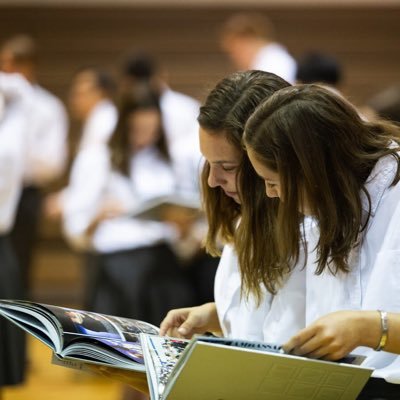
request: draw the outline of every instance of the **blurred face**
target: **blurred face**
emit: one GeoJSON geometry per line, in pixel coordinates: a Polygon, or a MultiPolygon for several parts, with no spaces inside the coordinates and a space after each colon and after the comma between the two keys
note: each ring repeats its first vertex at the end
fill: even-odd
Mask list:
{"type": "Polygon", "coordinates": [[[103,94],[101,90],[97,88],[95,75],[90,72],[82,72],[75,77],[71,86],[69,100],[71,111],[74,116],[79,119],[86,119],[97,103],[103,98],[103,94]]]}
{"type": "Polygon", "coordinates": [[[229,142],[224,134],[212,133],[200,128],[199,134],[200,144],[200,149],[206,161],[208,162],[210,169],[208,180],[208,185],[213,188],[220,187],[226,195],[232,198],[238,203],[240,202],[236,180],[238,169],[242,156],[242,152],[236,148],[233,144],[229,142]]]}
{"type": "Polygon", "coordinates": [[[227,36],[222,39],[221,45],[222,48],[227,54],[238,69],[243,70],[247,70],[251,68],[256,52],[252,41],[247,38],[243,37],[233,36],[227,36]]]}
{"type": "Polygon", "coordinates": [[[159,138],[160,132],[161,118],[159,110],[155,109],[145,109],[141,110],[138,110],[130,114],[127,121],[128,127],[129,142],[132,150],[132,152],[154,145],[159,138]]]}
{"type": "Polygon", "coordinates": [[[255,153],[248,147],[247,153],[251,163],[258,176],[264,181],[266,190],[266,195],[271,198],[277,197],[281,200],[281,192],[280,177],[278,173],[271,170],[264,166],[257,158],[255,153]]]}

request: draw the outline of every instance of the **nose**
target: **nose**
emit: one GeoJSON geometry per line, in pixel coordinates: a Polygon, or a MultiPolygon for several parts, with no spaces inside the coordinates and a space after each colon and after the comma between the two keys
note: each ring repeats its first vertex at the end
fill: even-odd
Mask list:
{"type": "Polygon", "coordinates": [[[222,171],[216,171],[216,169],[212,166],[210,166],[210,169],[208,177],[208,185],[212,188],[216,188],[214,187],[222,186],[225,182],[226,184],[226,180],[221,172],[222,171]]]}

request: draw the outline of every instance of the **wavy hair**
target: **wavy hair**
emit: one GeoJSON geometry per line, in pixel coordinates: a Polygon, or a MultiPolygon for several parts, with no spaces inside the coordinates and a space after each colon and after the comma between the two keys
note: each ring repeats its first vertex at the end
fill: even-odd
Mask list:
{"type": "MultiPolygon", "coordinates": [[[[266,270],[277,268],[290,270],[291,266],[298,262],[302,240],[301,229],[303,216],[299,211],[306,204],[319,226],[319,239],[316,247],[317,255],[316,273],[320,274],[327,269],[334,274],[349,271],[348,258],[351,250],[359,243],[360,235],[365,229],[369,221],[371,204],[370,197],[366,185],[366,181],[378,160],[386,156],[392,156],[397,162],[397,169],[392,185],[396,184],[400,179],[399,156],[400,129],[394,125],[383,121],[373,122],[364,121],[353,106],[341,97],[326,89],[317,85],[298,85],[300,86],[282,89],[261,104],[246,124],[244,139],[246,147],[251,149],[259,162],[280,175],[281,195],[283,201],[279,202],[276,225],[275,238],[276,247],[271,247],[273,264],[262,264],[266,270]],[[368,210],[363,210],[362,197],[367,198],[368,210]]],[[[261,269],[258,276],[251,275],[250,285],[254,285],[266,273],[261,269]]],[[[247,221],[250,231],[259,222],[254,218],[247,221]]]]}

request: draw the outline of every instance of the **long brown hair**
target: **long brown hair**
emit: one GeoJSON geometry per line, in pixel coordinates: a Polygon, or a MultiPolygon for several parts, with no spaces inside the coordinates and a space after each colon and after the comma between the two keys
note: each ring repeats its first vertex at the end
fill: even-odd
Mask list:
{"type": "Polygon", "coordinates": [[[111,152],[111,160],[114,168],[125,175],[129,175],[130,160],[132,156],[129,144],[128,125],[128,120],[129,116],[138,111],[149,110],[156,110],[160,115],[160,123],[159,134],[155,146],[159,151],[161,156],[169,163],[170,159],[165,133],[162,124],[161,111],[159,103],[159,98],[157,94],[149,88],[144,86],[123,94],[122,94],[119,100],[118,109],[118,121],[115,129],[110,141],[109,145],[111,152]]]}
{"type": "MultiPolygon", "coordinates": [[[[317,85],[301,85],[280,90],[260,105],[248,121],[245,129],[244,140],[246,147],[251,149],[262,164],[280,175],[281,193],[283,200],[279,204],[276,225],[275,240],[276,246],[268,249],[276,253],[271,255],[272,264],[263,264],[264,270],[279,268],[288,270],[298,261],[302,240],[301,229],[303,216],[298,212],[306,203],[319,227],[319,240],[316,248],[317,254],[316,274],[320,274],[327,268],[335,275],[338,271],[349,272],[348,258],[350,251],[359,243],[360,235],[368,224],[371,206],[369,193],[365,185],[367,179],[378,160],[389,155],[397,161],[397,170],[392,185],[398,183],[400,176],[400,167],[399,150],[400,132],[399,128],[389,123],[379,122],[370,123],[363,120],[352,105],[338,95],[317,85]],[[363,195],[367,200],[370,209],[363,211],[362,201],[363,195]]],[[[254,275],[254,271],[247,270],[250,286],[255,285],[258,280],[262,278],[263,271],[258,271],[261,276],[254,275]]],[[[246,223],[250,230],[259,222],[250,218],[246,223]]],[[[264,239],[257,238],[254,242],[255,247],[263,245],[264,239]]]]}
{"type": "MultiPolygon", "coordinates": [[[[222,135],[241,152],[242,156],[237,175],[237,188],[242,205],[237,204],[234,200],[224,194],[221,188],[212,188],[208,186],[209,166],[206,161],[202,173],[202,186],[203,200],[209,226],[208,234],[206,240],[206,249],[212,254],[218,254],[219,250],[218,245],[219,241],[234,244],[239,258],[240,268],[246,271],[250,269],[250,263],[252,258],[248,256],[252,249],[252,234],[241,234],[239,221],[244,209],[256,217],[260,216],[263,221],[269,219],[269,205],[270,201],[266,198],[263,186],[254,171],[246,154],[243,150],[242,141],[244,126],[248,118],[260,103],[276,91],[290,85],[286,81],[272,73],[260,71],[247,71],[243,72],[236,72],[221,80],[210,93],[200,111],[198,121],[201,127],[211,134],[222,135]]],[[[261,249],[257,248],[256,252],[265,252],[269,245],[266,241],[261,249]]],[[[260,234],[261,230],[255,226],[253,234],[260,234]]],[[[260,287],[252,287],[256,293],[261,294],[260,287]]],[[[267,281],[263,279],[261,282],[265,282],[269,288],[267,281]]]]}

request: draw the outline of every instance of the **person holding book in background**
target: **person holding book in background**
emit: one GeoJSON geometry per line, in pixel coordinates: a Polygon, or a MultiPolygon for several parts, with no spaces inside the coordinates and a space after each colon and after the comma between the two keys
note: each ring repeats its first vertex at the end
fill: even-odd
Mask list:
{"type": "MultiPolygon", "coordinates": [[[[96,251],[100,270],[94,303],[93,311],[113,315],[120,315],[159,324],[169,305],[169,299],[162,300],[163,286],[154,297],[144,289],[159,273],[170,282],[179,269],[176,258],[169,244],[176,239],[178,233],[173,225],[162,222],[137,219],[130,215],[134,210],[153,198],[174,193],[179,183],[175,180],[163,131],[157,96],[146,89],[133,93],[124,95],[120,101],[118,122],[108,146],[99,147],[95,155],[91,153],[91,162],[87,164],[87,169],[80,172],[86,176],[85,184],[90,183],[91,194],[83,196],[77,186],[68,191],[64,209],[64,228],[71,241],[84,247],[90,246],[96,251]],[[96,171],[95,178],[92,171],[96,171]]],[[[180,303],[179,293],[175,302],[180,303]]],[[[181,298],[186,298],[184,289],[181,298]]]]}
{"type": "MultiPolygon", "coordinates": [[[[341,358],[357,345],[368,346],[375,348],[357,348],[355,352],[367,356],[362,365],[375,368],[373,375],[358,399],[399,399],[400,386],[392,383],[400,383],[400,359],[397,355],[384,351],[387,322],[386,312],[400,312],[399,291],[400,236],[399,231],[400,205],[400,128],[384,121],[370,122],[362,120],[354,107],[340,96],[318,85],[302,85],[280,90],[261,104],[247,122],[244,135],[244,142],[252,165],[265,184],[266,196],[277,202],[278,210],[275,238],[280,247],[268,247],[273,262],[259,270],[253,269],[250,282],[254,287],[265,274],[267,268],[303,268],[306,275],[306,329],[293,337],[284,347],[293,353],[332,360],[341,358]],[[360,333],[359,316],[361,309],[369,329],[360,333]],[[304,229],[305,216],[312,218],[314,222],[309,230],[304,229]],[[377,340],[376,332],[381,329],[382,338],[377,340]],[[304,260],[300,255],[303,251],[308,255],[304,260]],[[301,234],[306,230],[307,243],[301,234]],[[336,311],[342,313],[323,316],[336,311]]],[[[260,220],[250,216],[247,220],[249,231],[260,225],[260,220]]],[[[254,246],[260,245],[254,237],[254,246]]]]}
{"type": "Polygon", "coordinates": [[[136,218],[132,215],[135,210],[155,198],[176,193],[180,183],[175,176],[164,134],[158,98],[149,88],[143,87],[138,90],[123,95],[118,106],[119,115],[117,125],[108,146],[99,147],[86,163],[81,159],[86,168],[81,170],[80,181],[84,191],[76,184],[68,191],[64,209],[64,231],[77,246],[91,247],[97,255],[97,274],[94,284],[93,312],[138,319],[158,325],[166,313],[171,308],[193,304],[193,294],[184,276],[178,259],[171,246],[174,241],[179,239],[179,230],[173,221],[168,222],[136,218]]]}
{"type": "MultiPolygon", "coordinates": [[[[184,196],[188,194],[194,197],[199,197],[199,181],[201,165],[201,155],[198,140],[198,125],[197,118],[200,106],[199,102],[193,98],[175,90],[170,87],[165,69],[149,54],[143,51],[136,50],[128,53],[124,58],[121,69],[120,92],[127,93],[141,87],[149,87],[159,96],[159,100],[164,130],[174,172],[180,184],[179,189],[184,196]]],[[[194,222],[180,212],[179,218],[186,226],[179,241],[174,244],[174,249],[183,264],[186,274],[192,285],[196,294],[196,300],[197,304],[213,301],[213,287],[216,270],[219,259],[208,254],[202,246],[202,239],[207,229],[207,225],[204,220],[198,219],[194,222]]]]}

